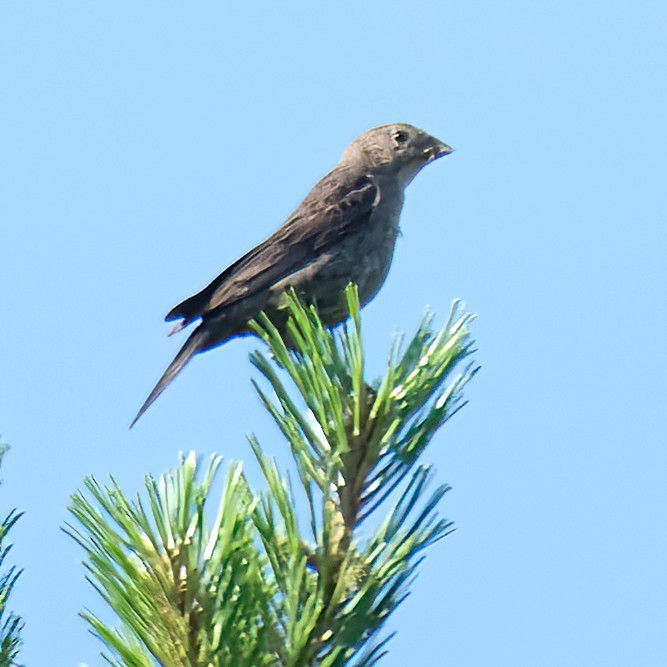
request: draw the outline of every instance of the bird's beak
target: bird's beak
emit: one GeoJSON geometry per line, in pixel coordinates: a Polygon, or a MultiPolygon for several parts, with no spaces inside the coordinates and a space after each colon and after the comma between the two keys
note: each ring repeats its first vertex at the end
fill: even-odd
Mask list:
{"type": "Polygon", "coordinates": [[[446,144],[442,143],[438,146],[437,157],[443,157],[450,154],[455,151],[454,150],[454,149],[446,144]]]}
{"type": "Polygon", "coordinates": [[[435,147],[430,148],[425,151],[427,158],[428,162],[430,162],[450,154],[455,150],[443,142],[438,142],[435,147]]]}

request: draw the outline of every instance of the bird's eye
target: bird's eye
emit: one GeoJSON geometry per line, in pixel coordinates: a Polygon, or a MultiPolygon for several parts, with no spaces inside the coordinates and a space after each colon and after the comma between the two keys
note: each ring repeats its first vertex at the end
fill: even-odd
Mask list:
{"type": "Polygon", "coordinates": [[[408,139],[408,133],[404,131],[397,131],[394,135],[394,140],[398,143],[405,143],[408,139]]]}

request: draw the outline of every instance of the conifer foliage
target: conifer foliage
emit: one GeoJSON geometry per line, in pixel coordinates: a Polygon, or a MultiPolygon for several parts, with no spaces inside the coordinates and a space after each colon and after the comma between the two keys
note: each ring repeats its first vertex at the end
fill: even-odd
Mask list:
{"type": "Polygon", "coordinates": [[[437,430],[463,406],[462,389],[477,370],[469,360],[473,345],[468,328],[472,318],[455,303],[445,327],[435,332],[431,314],[424,317],[411,341],[393,345],[383,378],[370,383],[365,375],[358,296],[352,285],[346,293],[351,320],[333,333],[322,325],[315,308],[303,306],[293,293],[286,301],[292,317],[284,339],[266,318],[255,324],[257,333],[267,344],[271,356],[256,351],[250,358],[264,379],[256,385],[261,401],[279,427],[294,460],[298,479],[293,483],[277,462],[266,455],[256,437],[249,440],[266,482],[262,491],[251,489],[238,462],[227,466],[218,507],[211,507],[215,477],[221,473],[221,458],[214,455],[206,466],[192,453],[182,457],[178,467],[157,479],[147,476],[143,494],[129,500],[113,480],[104,485],[88,477],[84,491],[72,496],[70,533],[83,546],[90,580],[119,619],[113,627],[88,610],[82,614],[104,645],[104,656],[111,665],[182,667],[275,666],[372,666],[385,655],[389,638],[382,629],[405,596],[426,548],[449,533],[453,525],[438,514],[438,504],[449,488],[435,482],[434,470],[418,461],[437,430]]]}
{"type": "MultiPolygon", "coordinates": [[[[9,599],[13,589],[22,572],[14,566],[6,567],[6,561],[13,545],[7,543],[7,538],[10,531],[23,514],[17,510],[13,508],[0,523],[0,568],[4,568],[0,572],[0,667],[12,667],[17,664],[16,660],[22,644],[22,632],[24,625],[22,618],[8,608],[9,599]]],[[[9,448],[7,445],[0,444],[0,464],[9,448]]]]}

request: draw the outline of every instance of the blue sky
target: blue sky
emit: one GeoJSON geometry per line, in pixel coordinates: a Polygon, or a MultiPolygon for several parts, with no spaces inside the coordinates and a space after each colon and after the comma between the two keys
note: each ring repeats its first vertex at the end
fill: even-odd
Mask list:
{"type": "Polygon", "coordinates": [[[150,2],[4,2],[0,7],[0,301],[5,316],[0,341],[0,433],[12,447],[3,468],[0,507],[17,506],[27,512],[14,532],[14,560],[25,567],[13,604],[27,621],[23,662],[32,665],[102,665],[97,644],[76,614],[80,607],[104,608],[84,580],[80,550],[60,532],[69,495],[87,474],[114,475],[128,491],[139,489],[143,475],[171,468],[184,448],[250,461],[245,434],[253,430],[271,453],[286,453],[250,386],[252,340],[237,341],[195,360],[130,433],[126,426],[182,341],[165,337],[164,314],[278,226],[354,137],[375,124],[398,121],[414,123],[457,148],[456,154],[427,168],[409,188],[395,261],[384,289],[363,315],[370,369],[380,373],[394,331],[412,331],[427,303],[444,319],[452,299],[460,296],[478,316],[474,327],[482,370],[466,393],[471,402],[437,437],[426,457],[453,488],[442,509],[459,530],[432,550],[411,595],[391,624],[398,632],[385,663],[482,667],[667,665],[666,402],[665,220],[667,10],[661,1],[476,2],[198,3],[150,2]]]}

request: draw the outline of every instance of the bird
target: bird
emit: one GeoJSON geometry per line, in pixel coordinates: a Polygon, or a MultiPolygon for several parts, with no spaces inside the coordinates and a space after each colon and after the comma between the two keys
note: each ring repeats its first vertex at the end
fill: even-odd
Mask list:
{"type": "Polygon", "coordinates": [[[169,336],[194,323],[199,322],[145,401],[131,424],[130,429],[195,355],[216,347],[235,337],[251,333],[250,324],[262,311],[283,334],[287,321],[284,293],[291,287],[305,303],[315,304],[324,325],[333,327],[348,317],[344,293],[347,284],[356,283],[362,308],[377,294],[388,274],[399,232],[399,217],[403,206],[405,189],[424,166],[454,151],[450,146],[414,126],[402,122],[373,127],[351,142],[337,166],[320,180],[282,226],[226,269],[201,291],[172,308],[164,319],[168,322],[179,320],[169,336]]]}

